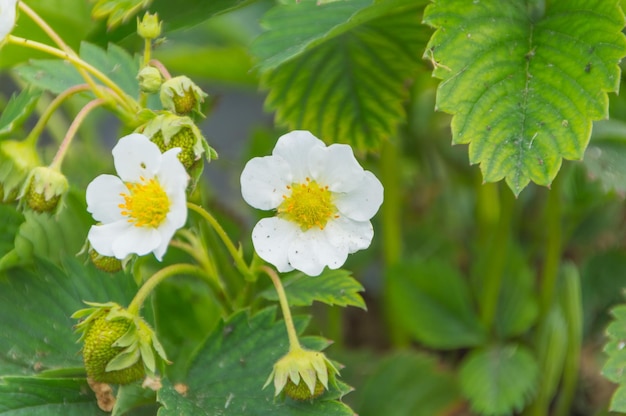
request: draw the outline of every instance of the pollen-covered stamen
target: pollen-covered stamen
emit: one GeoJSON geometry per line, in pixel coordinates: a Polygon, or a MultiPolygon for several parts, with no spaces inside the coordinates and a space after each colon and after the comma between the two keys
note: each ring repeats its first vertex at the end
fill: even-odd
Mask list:
{"type": "Polygon", "coordinates": [[[284,202],[278,207],[278,212],[280,216],[296,223],[305,231],[315,226],[323,230],[330,219],[339,217],[336,214],[337,210],[333,202],[332,193],[328,190],[328,186],[320,186],[316,181],[312,181],[308,177],[304,183],[295,183],[290,186],[288,184],[287,189],[291,191],[290,195],[283,195],[284,202]]]}
{"type": "Polygon", "coordinates": [[[141,183],[126,183],[129,193],[124,193],[120,194],[124,199],[124,203],[119,205],[122,215],[128,217],[128,222],[134,223],[136,227],[151,227],[156,228],[163,222],[169,212],[170,206],[170,201],[166,193],[157,180],[153,179],[147,180],[140,176],[141,183]]]}

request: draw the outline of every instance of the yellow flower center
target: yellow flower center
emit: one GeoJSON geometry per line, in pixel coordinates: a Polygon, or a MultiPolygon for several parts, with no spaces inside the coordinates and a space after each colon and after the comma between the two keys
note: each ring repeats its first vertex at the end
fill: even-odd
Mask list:
{"type": "Polygon", "coordinates": [[[151,227],[156,228],[163,222],[169,212],[170,204],[170,200],[158,181],[154,179],[146,180],[140,176],[141,183],[126,183],[129,193],[123,193],[119,194],[124,198],[124,203],[119,205],[122,215],[128,217],[128,221],[138,227],[151,227]]]}
{"type": "Polygon", "coordinates": [[[306,178],[306,183],[294,183],[286,188],[292,192],[289,196],[283,195],[284,200],[278,208],[278,215],[296,223],[305,231],[315,226],[323,230],[330,218],[338,218],[337,211],[332,199],[332,195],[327,186],[321,186],[315,181],[306,178]]]}

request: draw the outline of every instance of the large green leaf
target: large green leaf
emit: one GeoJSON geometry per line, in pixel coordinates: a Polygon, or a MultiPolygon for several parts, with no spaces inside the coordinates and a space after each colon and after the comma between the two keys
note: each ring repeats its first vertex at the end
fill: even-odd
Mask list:
{"type": "Polygon", "coordinates": [[[277,6],[265,15],[263,24],[269,29],[252,44],[252,50],[260,59],[259,68],[262,73],[262,85],[270,90],[266,103],[267,109],[276,110],[276,120],[292,129],[306,129],[328,142],[346,142],[362,148],[373,148],[395,133],[398,123],[405,117],[403,103],[407,96],[407,81],[413,78],[421,63],[417,60],[427,33],[420,23],[420,0],[390,0],[373,3],[369,0],[340,1],[318,6],[314,0],[305,0],[299,3],[277,6]]]}
{"type": "Polygon", "coordinates": [[[618,62],[626,53],[626,39],[621,31],[624,26],[624,16],[616,1],[596,0],[578,0],[545,2],[528,2],[520,0],[488,0],[476,1],[454,0],[437,0],[425,10],[424,22],[438,29],[429,42],[424,56],[434,62],[434,76],[442,79],[437,95],[437,108],[454,115],[452,122],[453,143],[469,144],[470,163],[480,163],[484,180],[490,182],[504,179],[516,195],[531,181],[548,186],[559,171],[563,159],[581,159],[589,140],[593,121],[608,116],[608,91],[618,91],[620,76],[618,62]]]}
{"type": "Polygon", "coordinates": [[[41,91],[35,88],[26,88],[18,95],[13,95],[0,115],[0,137],[4,137],[7,136],[26,120],[31,113],[41,95],[41,91]]]}
{"type": "Polygon", "coordinates": [[[417,259],[400,264],[389,272],[388,281],[391,307],[398,322],[418,341],[429,347],[443,349],[453,349],[480,345],[486,340],[486,334],[472,306],[472,299],[467,283],[457,270],[442,261],[417,259]]]}
{"type": "Polygon", "coordinates": [[[359,399],[354,406],[360,416],[428,416],[444,414],[445,410],[454,407],[461,399],[458,385],[452,373],[447,372],[440,367],[435,359],[426,355],[412,352],[398,352],[381,361],[374,374],[369,375],[362,389],[355,392],[359,399]]]}
{"type": "MultiPolygon", "coordinates": [[[[114,44],[110,44],[107,50],[86,42],[82,42],[79,54],[81,58],[102,72],[132,97],[137,97],[139,93],[139,87],[136,77],[139,70],[139,61],[133,57],[122,48],[114,44]]],[[[73,86],[86,83],[72,64],[65,61],[45,59],[47,60],[32,60],[15,68],[16,72],[23,80],[32,85],[58,94],[73,86]]]]}
{"type": "MultiPolygon", "coordinates": [[[[275,309],[264,310],[249,318],[245,312],[236,313],[226,322],[220,324],[213,332],[193,363],[184,387],[186,395],[180,395],[169,382],[158,392],[158,400],[163,406],[159,411],[158,416],[182,416],[247,415],[252,416],[271,415],[294,416],[299,415],[340,416],[351,416],[355,413],[336,399],[349,391],[341,384],[339,390],[334,388],[313,402],[296,402],[289,399],[274,399],[274,390],[270,387],[263,389],[264,383],[271,371],[274,363],[287,352],[287,335],[283,321],[274,321],[275,309]]],[[[322,339],[310,339],[318,348],[325,343],[322,339]]],[[[298,320],[298,326],[301,331],[306,323],[298,320]]]]}
{"type": "Polygon", "coordinates": [[[33,269],[15,269],[8,271],[6,281],[0,282],[0,321],[3,329],[0,335],[0,375],[30,375],[46,370],[83,366],[79,351],[81,346],[75,343],[78,337],[73,333],[73,327],[77,322],[69,317],[75,311],[85,307],[83,300],[99,302],[115,301],[127,305],[136,289],[131,277],[122,274],[112,275],[99,271],[91,266],[84,266],[75,259],[67,258],[65,271],[49,263],[38,262],[33,269]]]}
{"type": "Polygon", "coordinates": [[[33,377],[2,377],[0,381],[0,413],[4,416],[83,416],[88,415],[92,416],[107,415],[97,407],[94,394],[90,391],[85,379],[62,378],[52,379],[33,377]]]}
{"type": "Polygon", "coordinates": [[[474,350],[464,359],[459,372],[461,390],[469,400],[473,410],[482,415],[508,415],[523,408],[524,404],[531,398],[539,373],[536,361],[532,354],[527,348],[520,345],[496,345],[490,347],[474,350]]]}
{"type": "MultiPolygon", "coordinates": [[[[310,277],[300,272],[294,273],[284,280],[285,291],[290,305],[295,306],[310,306],[315,300],[329,305],[348,306],[355,306],[366,310],[365,302],[359,293],[364,290],[363,286],[351,276],[349,271],[343,270],[334,270],[326,269],[320,276],[314,277],[310,277]]],[[[268,300],[279,300],[275,290],[271,288],[260,294],[268,300]]]]}

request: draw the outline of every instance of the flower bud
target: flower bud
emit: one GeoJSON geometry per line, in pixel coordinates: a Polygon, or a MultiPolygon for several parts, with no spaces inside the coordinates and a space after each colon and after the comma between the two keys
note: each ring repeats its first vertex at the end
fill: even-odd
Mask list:
{"type": "Polygon", "coordinates": [[[211,149],[195,123],[188,117],[183,117],[166,113],[157,116],[151,120],[138,130],[146,136],[160,148],[161,152],[178,147],[183,150],[177,156],[188,172],[199,159],[205,153],[209,159],[216,156],[215,152],[211,149]]]}
{"type": "Polygon", "coordinates": [[[288,353],[275,363],[273,370],[265,383],[264,388],[274,379],[275,393],[276,396],[282,392],[293,399],[302,401],[309,400],[319,397],[328,387],[328,381],[333,379],[339,372],[335,367],[326,357],[322,352],[307,350],[300,347],[290,349],[288,353]]]}
{"type": "Polygon", "coordinates": [[[0,202],[14,202],[18,196],[20,188],[31,170],[42,163],[41,162],[34,144],[24,141],[6,140],[0,142],[0,202]]]}
{"type": "Polygon", "coordinates": [[[150,66],[146,66],[140,70],[137,76],[139,83],[140,90],[145,93],[153,94],[159,91],[163,82],[163,78],[161,73],[157,68],[150,66]]]}
{"type": "Polygon", "coordinates": [[[161,33],[161,23],[158,19],[158,15],[146,12],[142,20],[137,19],[137,31],[140,37],[150,40],[159,37],[161,33]]]}
{"type": "Polygon", "coordinates": [[[69,186],[67,179],[61,172],[52,168],[40,166],[33,169],[25,183],[20,196],[32,210],[42,213],[45,212],[53,212],[57,210],[62,196],[67,193],[69,186]]]}
{"type": "Polygon", "coordinates": [[[208,95],[204,92],[190,79],[185,76],[178,76],[165,81],[161,87],[160,98],[164,109],[168,110],[180,115],[186,115],[194,111],[198,114],[201,114],[200,105],[208,95]]]}
{"type": "Polygon", "coordinates": [[[102,303],[85,302],[92,308],[81,309],[71,316],[76,319],[86,317],[76,327],[76,331],[82,333],[79,341],[83,341],[82,355],[87,375],[91,380],[102,383],[123,384],[128,384],[141,379],[147,375],[154,375],[156,367],[155,359],[159,358],[167,362],[165,353],[154,332],[142,318],[132,314],[114,302],[102,303]]]}

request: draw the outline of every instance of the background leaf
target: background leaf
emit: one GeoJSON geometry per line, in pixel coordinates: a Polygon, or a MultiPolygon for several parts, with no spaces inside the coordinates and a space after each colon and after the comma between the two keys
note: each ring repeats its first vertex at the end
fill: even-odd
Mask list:
{"type": "Polygon", "coordinates": [[[110,29],[122,23],[127,21],[141,10],[150,4],[151,0],[96,0],[92,10],[92,16],[96,19],[107,17],[107,27],[110,29]]]}
{"type": "Polygon", "coordinates": [[[369,5],[369,1],[336,2],[319,6],[312,0],[306,0],[296,4],[281,5],[267,13],[263,23],[270,29],[260,36],[251,48],[260,59],[259,68],[262,73],[262,85],[270,90],[266,103],[267,109],[276,111],[276,121],[293,129],[306,129],[327,142],[346,142],[362,149],[375,148],[385,139],[394,135],[398,124],[405,115],[403,104],[408,95],[406,84],[415,74],[420,65],[418,58],[426,31],[420,24],[420,3],[413,0],[390,0],[369,5]]]}
{"type": "Polygon", "coordinates": [[[41,95],[41,91],[35,88],[26,88],[18,95],[13,95],[0,115],[0,138],[7,136],[23,123],[32,112],[38,100],[41,95]]]}
{"type": "Polygon", "coordinates": [[[609,191],[613,190],[622,195],[626,194],[626,123],[618,120],[607,120],[595,123],[588,148],[585,153],[584,164],[590,176],[600,182],[605,191],[609,191]]]}
{"type": "Polygon", "coordinates": [[[548,186],[559,171],[562,159],[581,159],[590,137],[592,120],[608,117],[608,97],[606,92],[618,90],[620,78],[619,61],[626,53],[626,39],[621,32],[624,25],[624,15],[616,2],[579,0],[545,3],[545,10],[526,7],[526,3],[514,1],[501,2],[491,1],[469,2],[462,0],[438,0],[426,8],[424,22],[438,29],[431,39],[424,56],[435,64],[434,75],[442,80],[437,93],[437,105],[440,110],[453,114],[452,126],[453,142],[469,144],[470,163],[480,163],[484,180],[490,182],[504,179],[516,195],[531,181],[548,186]]]}
{"type": "MultiPolygon", "coordinates": [[[[313,402],[296,402],[289,399],[273,399],[274,393],[272,387],[262,388],[276,361],[287,352],[288,346],[287,336],[283,321],[274,321],[275,309],[271,308],[262,311],[249,318],[245,312],[236,313],[226,322],[218,326],[207,340],[190,369],[185,385],[186,394],[183,396],[176,391],[171,384],[166,384],[158,393],[158,400],[163,406],[159,411],[158,416],[212,416],[218,414],[224,416],[245,414],[250,416],[273,415],[286,415],[353,416],[354,412],[335,399],[349,391],[332,389],[313,402]]],[[[306,323],[299,319],[298,326],[301,331],[306,323]]],[[[323,339],[309,339],[319,346],[323,339]]]]}
{"type": "Polygon", "coordinates": [[[391,270],[389,275],[390,307],[398,321],[413,338],[429,347],[447,349],[476,346],[481,345],[485,340],[485,332],[473,308],[469,287],[459,272],[443,261],[415,259],[399,265],[391,270]]]}
{"type": "Polygon", "coordinates": [[[95,397],[84,379],[74,379],[70,378],[52,379],[33,377],[1,377],[0,382],[0,413],[4,416],[81,416],[90,415],[96,416],[108,414],[101,411],[96,404],[95,397]]]}
{"type": "MultiPolygon", "coordinates": [[[[329,305],[346,306],[355,306],[366,310],[365,302],[358,292],[364,291],[363,286],[356,280],[352,277],[350,272],[345,270],[334,270],[326,269],[321,275],[313,278],[299,272],[291,274],[288,278],[283,279],[283,283],[290,306],[311,306],[315,300],[329,305]]],[[[273,301],[277,301],[278,297],[273,287],[259,294],[265,298],[273,301]]]]}

